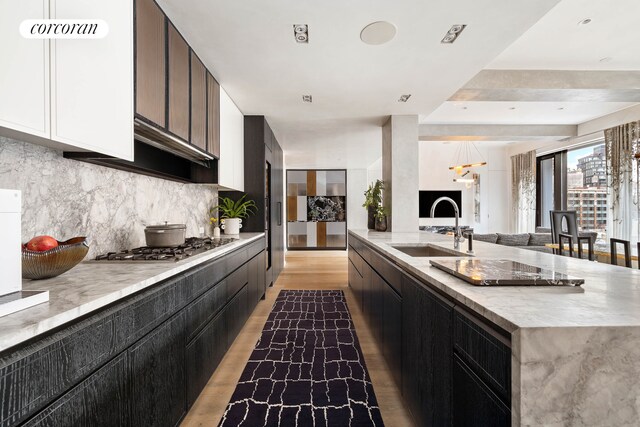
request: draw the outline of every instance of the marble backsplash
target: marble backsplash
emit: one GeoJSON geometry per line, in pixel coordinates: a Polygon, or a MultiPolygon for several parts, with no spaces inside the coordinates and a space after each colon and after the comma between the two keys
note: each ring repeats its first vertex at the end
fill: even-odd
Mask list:
{"type": "Polygon", "coordinates": [[[208,231],[208,211],[217,196],[217,191],[213,186],[186,184],[140,175],[63,158],[61,152],[44,147],[7,138],[0,136],[0,188],[22,190],[22,237],[25,242],[35,235],[50,235],[62,241],[75,236],[87,236],[90,240],[89,258],[97,254],[144,245],[144,228],[146,224],[163,223],[186,223],[188,236],[199,236],[201,227],[208,231]]]}

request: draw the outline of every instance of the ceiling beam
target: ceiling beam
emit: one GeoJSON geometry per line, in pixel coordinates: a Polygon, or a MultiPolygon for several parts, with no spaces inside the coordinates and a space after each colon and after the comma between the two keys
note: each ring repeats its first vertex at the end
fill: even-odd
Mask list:
{"type": "Polygon", "coordinates": [[[563,70],[483,70],[452,96],[448,101],[495,101],[554,102],[640,102],[640,71],[597,71],[563,70]]]}
{"type": "Polygon", "coordinates": [[[471,125],[457,124],[453,125],[443,124],[419,124],[419,141],[426,141],[504,141],[556,141],[577,135],[577,125],[471,125]]]}

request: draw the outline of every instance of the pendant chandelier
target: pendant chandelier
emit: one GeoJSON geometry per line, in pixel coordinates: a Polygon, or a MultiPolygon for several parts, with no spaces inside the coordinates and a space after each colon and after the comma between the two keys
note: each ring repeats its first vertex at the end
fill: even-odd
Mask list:
{"type": "Polygon", "coordinates": [[[475,181],[474,174],[472,173],[472,169],[478,167],[485,166],[487,163],[473,142],[466,141],[460,144],[456,154],[454,157],[453,165],[449,167],[449,170],[453,171],[453,181],[463,183],[474,183],[475,181]]]}

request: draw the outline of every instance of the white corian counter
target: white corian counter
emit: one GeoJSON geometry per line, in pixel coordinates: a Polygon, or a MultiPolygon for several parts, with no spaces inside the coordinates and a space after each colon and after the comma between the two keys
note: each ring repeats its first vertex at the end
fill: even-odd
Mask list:
{"type": "MultiPolygon", "coordinates": [[[[407,271],[508,331],[512,336],[512,418],[515,425],[536,425],[553,426],[576,425],[619,426],[640,424],[640,305],[640,271],[627,268],[487,243],[474,241],[475,258],[508,259],[585,279],[585,283],[579,288],[568,286],[529,286],[485,287],[474,286],[429,265],[430,258],[410,256],[390,246],[406,244],[432,244],[453,250],[453,237],[423,232],[401,233],[385,233],[351,230],[352,234],[363,238],[381,253],[407,271]]],[[[466,241],[459,250],[466,251],[466,241]]]]}
{"type": "Polygon", "coordinates": [[[0,318],[0,352],[108,305],[212,259],[216,258],[264,237],[264,233],[242,233],[237,241],[176,262],[130,262],[84,261],[69,271],[58,277],[44,280],[23,280],[23,290],[48,290],[50,294],[50,301],[0,318]]]}

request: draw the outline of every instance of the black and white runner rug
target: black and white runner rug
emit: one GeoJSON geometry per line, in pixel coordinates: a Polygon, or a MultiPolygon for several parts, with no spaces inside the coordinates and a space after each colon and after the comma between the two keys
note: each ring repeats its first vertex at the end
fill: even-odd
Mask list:
{"type": "Polygon", "coordinates": [[[252,353],[219,426],[301,426],[383,426],[382,418],[345,299],[343,291],[318,291],[282,290],[279,294],[262,332],[261,337],[252,353]]]}

